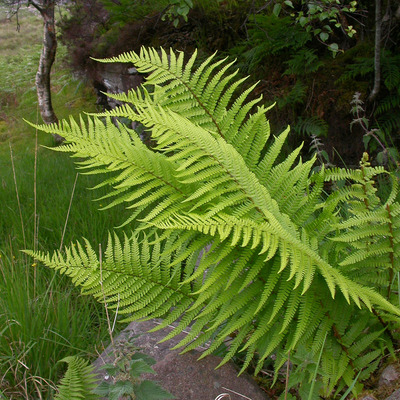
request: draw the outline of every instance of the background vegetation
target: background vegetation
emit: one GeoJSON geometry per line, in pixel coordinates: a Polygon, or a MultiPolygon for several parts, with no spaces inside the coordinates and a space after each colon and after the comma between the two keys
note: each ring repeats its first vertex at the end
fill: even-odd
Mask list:
{"type": "Polygon", "coordinates": [[[374,1],[352,2],[355,8],[343,6],[347,2],[315,1],[268,1],[263,0],[243,1],[194,1],[186,20],[179,16],[179,24],[176,28],[163,15],[165,3],[144,1],[131,6],[123,18],[119,17],[127,7],[126,2],[94,0],[78,0],[72,8],[70,17],[61,23],[62,39],[68,45],[71,64],[78,69],[84,69],[89,76],[96,79],[96,65],[88,56],[105,57],[132,50],[138,51],[142,45],[178,49],[190,55],[196,47],[204,57],[217,51],[220,59],[228,55],[235,57],[243,75],[252,74],[249,83],[260,81],[254,95],[262,94],[267,103],[278,103],[270,115],[273,128],[280,129],[290,124],[295,134],[291,140],[293,146],[304,140],[309,145],[314,134],[321,138],[331,162],[338,165],[356,166],[366,147],[373,157],[373,163],[391,164],[395,169],[398,155],[400,121],[399,106],[400,102],[398,49],[400,37],[400,22],[397,2],[382,3],[382,37],[381,42],[382,80],[379,95],[371,102],[366,101],[374,86],[375,6],[374,1]],[[377,158],[383,147],[371,137],[363,142],[365,132],[358,123],[349,128],[353,118],[351,102],[355,93],[360,93],[360,98],[365,104],[365,116],[369,121],[369,129],[376,129],[381,142],[393,157],[383,154],[377,158]],[[338,49],[334,53],[330,46],[334,43],[338,49]],[[149,12],[149,4],[157,5],[149,12]],[[148,14],[143,17],[144,9],[148,14]]]}
{"type": "MultiPolygon", "coordinates": [[[[64,241],[70,241],[76,231],[83,231],[85,236],[94,238],[100,242],[105,238],[109,229],[119,223],[122,209],[117,209],[106,216],[98,213],[99,203],[93,203],[94,193],[85,189],[97,183],[91,177],[79,175],[75,184],[76,174],[73,163],[69,157],[56,154],[40,146],[53,146],[52,138],[38,133],[23,122],[22,117],[35,122],[38,118],[37,101],[34,85],[34,81],[40,50],[42,23],[40,18],[30,10],[22,10],[19,17],[20,33],[16,31],[15,18],[11,21],[6,19],[6,9],[0,8],[0,181],[0,292],[0,399],[46,398],[66,366],[56,363],[64,356],[71,354],[81,354],[90,359],[103,349],[106,335],[103,308],[89,298],[84,298],[65,281],[48,270],[36,265],[31,258],[20,255],[23,248],[55,249],[60,246],[65,226],[64,241]]],[[[61,116],[77,113],[83,106],[95,111],[95,98],[91,89],[73,76],[65,67],[63,59],[64,49],[60,47],[53,75],[53,98],[55,107],[61,116]]]]}

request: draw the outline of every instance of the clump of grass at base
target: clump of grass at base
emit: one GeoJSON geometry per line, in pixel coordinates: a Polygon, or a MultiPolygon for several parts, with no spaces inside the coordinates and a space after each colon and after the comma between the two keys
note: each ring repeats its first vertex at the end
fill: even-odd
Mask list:
{"type": "MultiPolygon", "coordinates": [[[[36,236],[34,232],[34,152],[29,148],[25,151],[13,152],[14,170],[9,155],[0,157],[0,167],[2,183],[0,190],[0,201],[4,206],[0,215],[0,331],[0,372],[0,389],[10,398],[21,396],[28,398],[47,398],[65,366],[56,364],[58,360],[68,355],[83,354],[89,358],[97,345],[102,350],[102,340],[108,341],[105,316],[103,307],[90,298],[81,296],[78,290],[72,289],[65,279],[36,264],[19,251],[26,247],[35,247],[41,249],[54,249],[60,246],[71,197],[72,201],[64,240],[68,242],[76,230],[83,230],[86,236],[100,243],[105,240],[109,230],[120,223],[124,211],[119,207],[111,214],[98,213],[99,203],[93,201],[95,193],[85,189],[97,183],[91,176],[79,175],[73,192],[75,178],[74,165],[65,155],[53,153],[46,149],[39,149],[36,178],[37,182],[36,236]],[[15,182],[18,188],[19,206],[15,189],[15,182]]],[[[97,190],[95,195],[102,195],[97,190]]]]}
{"type": "Polygon", "coordinates": [[[62,370],[57,362],[61,358],[72,353],[90,354],[88,342],[92,340],[99,343],[103,337],[102,330],[97,328],[104,318],[103,310],[89,299],[82,299],[77,291],[67,289],[63,281],[53,276],[19,254],[15,255],[6,253],[2,249],[0,264],[0,355],[0,389],[9,398],[48,398],[62,370]]]}

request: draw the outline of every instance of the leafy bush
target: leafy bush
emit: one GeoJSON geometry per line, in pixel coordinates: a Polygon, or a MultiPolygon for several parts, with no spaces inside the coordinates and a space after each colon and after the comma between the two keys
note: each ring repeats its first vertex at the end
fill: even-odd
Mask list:
{"type": "Polygon", "coordinates": [[[306,162],[298,159],[300,147],[285,157],[282,151],[289,129],[271,139],[265,108],[258,99],[246,101],[254,86],[234,98],[233,93],[244,81],[234,79],[237,72],[227,72],[232,63],[210,57],[195,70],[196,52],[184,66],[184,54],[143,48],[140,54],[132,52],[104,61],[134,63],[139,72],[149,74],[144,86],[136,91],[112,96],[126,104],[117,109],[76,121],[63,121],[56,125],[41,125],[39,129],[66,137],[66,144],[56,150],[75,154],[79,168],[89,173],[108,175],[100,186],[110,186],[108,208],[126,201],[133,214],[126,222],[133,231],[120,235],[110,234],[106,252],[95,250],[86,239],[52,255],[41,252],[27,252],[49,267],[69,276],[82,291],[110,304],[127,316],[126,321],[157,317],[165,318],[159,329],[176,321],[176,327],[166,338],[170,338],[190,326],[190,332],[179,344],[189,350],[211,340],[211,345],[202,357],[211,353],[229,340],[229,347],[221,363],[225,363],[240,351],[243,357],[242,372],[252,363],[257,374],[274,354],[275,380],[289,353],[294,360],[298,348],[316,358],[321,354],[319,377],[324,397],[351,385],[356,375],[363,381],[379,364],[382,356],[393,349],[394,341],[391,325],[399,322],[400,309],[395,305],[396,297],[392,288],[399,273],[399,227],[400,204],[396,201],[399,183],[393,178],[391,192],[386,196],[377,195],[376,177],[388,175],[382,167],[372,168],[365,153],[358,169],[313,169],[315,158],[306,162]],[[141,124],[151,133],[155,148],[147,148],[132,129],[112,124],[111,117],[124,117],[141,124]],[[336,189],[330,194],[325,193],[325,184],[336,189]]]}

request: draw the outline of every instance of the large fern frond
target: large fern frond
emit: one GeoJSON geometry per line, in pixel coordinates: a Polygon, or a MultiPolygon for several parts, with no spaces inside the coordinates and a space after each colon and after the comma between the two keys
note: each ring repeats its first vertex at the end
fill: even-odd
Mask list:
{"type": "Polygon", "coordinates": [[[66,144],[58,150],[73,152],[84,172],[111,175],[102,185],[111,185],[109,206],[125,201],[132,209],[136,232],[121,239],[112,236],[104,253],[95,251],[86,240],[84,246],[77,244],[52,255],[28,252],[46,265],[68,275],[86,293],[127,315],[127,320],[160,317],[165,319],[160,328],[174,322],[176,326],[167,339],[190,327],[190,333],[178,344],[189,350],[210,341],[206,356],[229,340],[230,346],[223,363],[241,351],[244,356],[243,370],[256,358],[258,372],[269,355],[277,353],[277,371],[288,353],[301,346],[317,356],[325,340],[322,364],[326,391],[330,392],[340,379],[348,385],[363,367],[357,360],[369,360],[374,366],[380,355],[377,343],[390,322],[399,320],[400,310],[392,301],[390,277],[398,270],[400,206],[396,200],[398,189],[394,180],[392,193],[384,200],[376,193],[375,176],[386,173],[383,168],[370,166],[365,158],[357,170],[336,169],[313,172],[314,158],[306,163],[299,159],[300,147],[285,157],[280,157],[289,129],[267,143],[270,133],[264,107],[253,108],[260,100],[246,101],[249,91],[244,91],[235,101],[232,95],[242,80],[234,82],[235,73],[228,73],[229,63],[210,57],[195,70],[196,53],[185,66],[183,54],[143,49],[140,54],[128,53],[106,62],[134,62],[140,72],[149,74],[145,87],[116,97],[126,103],[117,109],[77,123],[73,120],[55,125],[42,125],[39,129],[66,137],[66,144]],[[111,116],[123,116],[140,123],[151,133],[154,148],[146,148],[133,130],[111,124],[111,116]],[[352,317],[367,320],[369,329],[363,324],[360,329],[352,330],[352,317]],[[326,181],[342,187],[329,195],[322,192],[326,181]],[[375,289],[372,279],[377,276],[382,285],[375,289]]]}

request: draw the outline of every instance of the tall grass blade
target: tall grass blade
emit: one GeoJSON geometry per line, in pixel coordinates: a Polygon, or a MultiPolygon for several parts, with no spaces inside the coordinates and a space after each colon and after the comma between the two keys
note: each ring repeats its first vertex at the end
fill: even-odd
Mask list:
{"type": "Polygon", "coordinates": [[[353,389],[361,373],[361,371],[360,370],[356,377],[353,381],[351,385],[346,391],[340,399],[341,400],[345,400],[346,398],[350,393],[353,389]]]}
{"type": "Polygon", "coordinates": [[[325,336],[318,359],[315,369],[310,390],[308,397],[308,400],[312,400],[313,393],[317,375],[322,355],[324,348],[327,335],[327,333],[326,332],[325,336]]]}
{"type": "Polygon", "coordinates": [[[64,239],[67,226],[69,218],[70,212],[72,205],[72,203],[74,196],[76,186],[79,173],[76,173],[75,181],[74,182],[72,191],[70,199],[69,205],[65,222],[62,235],[60,246],[59,250],[61,251],[63,244],[64,239]]]}
{"type": "Polygon", "coordinates": [[[19,195],[17,182],[15,169],[13,153],[12,149],[11,142],[9,142],[10,154],[12,168],[13,174],[14,183],[16,194],[18,207],[22,232],[23,237],[24,247],[27,248],[26,243],[25,231],[23,219],[22,215],[21,204],[19,195]]]}

